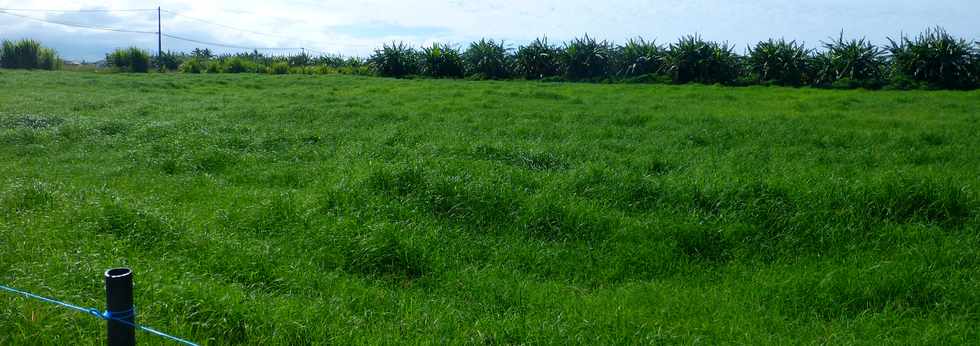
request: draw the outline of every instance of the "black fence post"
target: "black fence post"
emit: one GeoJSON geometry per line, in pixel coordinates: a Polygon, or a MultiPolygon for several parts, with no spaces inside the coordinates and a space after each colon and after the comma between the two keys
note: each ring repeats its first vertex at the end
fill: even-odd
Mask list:
{"type": "Polygon", "coordinates": [[[133,274],[131,269],[127,268],[115,268],[105,271],[105,281],[107,304],[107,311],[113,319],[107,320],[107,344],[110,346],[135,346],[135,317],[133,290],[133,274]],[[114,319],[126,321],[130,325],[114,320],[114,319]]]}

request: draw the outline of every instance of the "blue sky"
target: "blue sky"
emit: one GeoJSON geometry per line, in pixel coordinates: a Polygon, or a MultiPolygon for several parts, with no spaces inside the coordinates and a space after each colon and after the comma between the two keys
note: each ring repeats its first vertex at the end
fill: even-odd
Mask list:
{"type": "MultiPolygon", "coordinates": [[[[226,1],[169,1],[153,2],[122,0],[95,1],[83,0],[65,1],[0,0],[0,8],[35,9],[135,9],[160,7],[183,15],[163,12],[164,32],[179,37],[246,47],[304,47],[311,51],[335,54],[365,56],[385,41],[405,41],[415,45],[443,42],[462,44],[484,36],[504,40],[514,46],[544,35],[557,42],[585,34],[618,42],[637,35],[666,44],[685,34],[698,33],[708,39],[732,42],[742,51],[746,45],[772,37],[803,41],[812,47],[843,30],[847,37],[866,37],[881,45],[903,33],[914,34],[938,24],[957,36],[980,41],[980,0],[938,0],[934,1],[876,0],[762,0],[754,1],[720,0],[596,1],[592,0],[486,1],[398,1],[394,0],[338,1],[293,0],[276,2],[252,0],[226,1]],[[194,18],[222,23],[225,27],[206,24],[194,18]]],[[[156,50],[156,35],[112,32],[65,27],[0,13],[0,39],[35,38],[56,49],[63,56],[70,59],[98,60],[114,48],[131,45],[156,50]]],[[[156,31],[156,12],[107,12],[63,13],[19,11],[13,13],[38,19],[138,31],[156,31]]],[[[164,50],[187,50],[204,45],[164,38],[164,50]]],[[[233,52],[237,49],[209,47],[218,52],[233,52]]]]}

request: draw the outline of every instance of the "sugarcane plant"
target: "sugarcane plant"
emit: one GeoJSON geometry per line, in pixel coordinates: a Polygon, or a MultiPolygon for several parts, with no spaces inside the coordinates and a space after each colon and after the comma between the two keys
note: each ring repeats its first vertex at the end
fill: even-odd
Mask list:
{"type": "Polygon", "coordinates": [[[140,48],[134,47],[118,49],[106,55],[106,60],[109,66],[121,72],[144,73],[148,72],[150,67],[150,53],[140,48]]]}
{"type": "Polygon", "coordinates": [[[29,39],[23,39],[25,40],[13,41],[4,40],[0,49],[0,68],[17,69],[32,69],[55,70],[60,69],[63,65],[61,59],[54,50],[43,46],[37,41],[29,39]]]}

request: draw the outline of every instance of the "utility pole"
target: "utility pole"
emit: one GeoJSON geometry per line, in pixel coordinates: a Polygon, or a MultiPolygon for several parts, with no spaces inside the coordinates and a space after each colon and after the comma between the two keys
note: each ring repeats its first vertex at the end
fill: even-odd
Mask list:
{"type": "Polygon", "coordinates": [[[162,57],[162,30],[161,13],[161,9],[158,5],[158,33],[157,31],[158,37],[158,55],[157,59],[159,66],[160,70],[163,71],[164,69],[163,65],[159,62],[162,57]]]}

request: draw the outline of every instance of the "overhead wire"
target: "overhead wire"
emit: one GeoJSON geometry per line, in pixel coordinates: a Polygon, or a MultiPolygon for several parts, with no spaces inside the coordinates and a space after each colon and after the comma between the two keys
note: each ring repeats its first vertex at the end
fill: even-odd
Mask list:
{"type": "MultiPolygon", "coordinates": [[[[60,9],[28,9],[0,8],[0,14],[46,23],[78,28],[113,32],[143,34],[158,34],[157,31],[134,30],[108,27],[62,21],[35,17],[17,13],[12,13],[17,11],[30,12],[80,13],[89,12],[146,12],[157,11],[158,9],[78,9],[74,10],[60,9]]],[[[160,33],[161,36],[176,40],[223,48],[255,50],[300,50],[324,56],[329,54],[324,52],[303,47],[252,47],[233,44],[201,40],[164,33],[160,33]]],[[[251,34],[288,39],[292,39],[285,36],[240,28],[168,10],[159,9],[160,11],[191,20],[223,28],[251,34]]]]}
{"type": "Polygon", "coordinates": [[[260,50],[303,50],[303,47],[255,47],[241,46],[229,44],[212,42],[205,41],[188,38],[164,33],[162,33],[162,37],[167,37],[173,39],[189,42],[227,48],[239,49],[260,50]]]}
{"type": "Polygon", "coordinates": [[[33,8],[29,9],[17,8],[0,8],[0,11],[7,11],[30,12],[83,12],[81,13],[90,12],[144,12],[157,11],[157,9],[89,9],[41,9],[33,8]]]}
{"type": "Polygon", "coordinates": [[[75,23],[51,20],[29,16],[10,12],[4,9],[0,9],[0,14],[2,14],[47,23],[79,28],[107,31],[127,33],[152,34],[158,33],[154,31],[145,31],[124,29],[104,27],[75,23]]]}
{"type": "Polygon", "coordinates": [[[169,13],[173,15],[191,20],[220,27],[227,29],[253,34],[273,37],[290,39],[289,38],[281,35],[261,32],[245,29],[223,24],[208,20],[190,16],[180,13],[168,10],[162,9],[161,8],[161,12],[169,13]]]}
{"type": "MultiPolygon", "coordinates": [[[[285,36],[280,34],[276,34],[256,31],[228,25],[197,17],[190,16],[177,12],[164,9],[160,11],[191,20],[227,29],[246,33],[284,39],[290,40],[294,40],[294,38],[285,36]]],[[[302,47],[298,48],[290,48],[293,49],[300,49],[320,55],[331,55],[324,52],[302,47]]],[[[295,40],[298,41],[312,43],[312,41],[304,40],[295,40]]],[[[343,46],[362,46],[360,45],[354,45],[346,44],[343,46]]]]}

